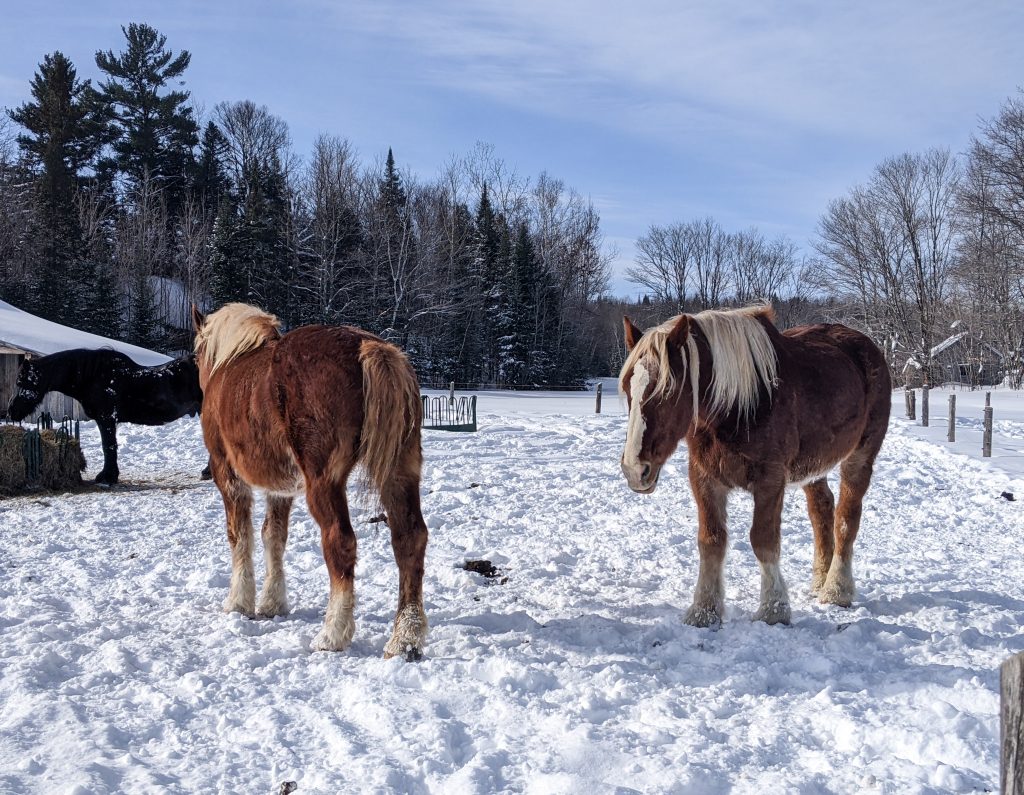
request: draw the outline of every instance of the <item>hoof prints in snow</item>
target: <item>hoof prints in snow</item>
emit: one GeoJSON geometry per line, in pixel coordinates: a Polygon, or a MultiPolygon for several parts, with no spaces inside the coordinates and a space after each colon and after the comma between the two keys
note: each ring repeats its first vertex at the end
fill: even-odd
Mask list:
{"type": "MultiPolygon", "coordinates": [[[[758,568],[747,540],[752,504],[743,495],[731,499],[725,621],[717,632],[683,625],[697,575],[696,522],[682,453],[668,463],[658,492],[645,498],[626,489],[617,466],[626,426],[622,415],[574,416],[520,412],[513,397],[471,437],[426,435],[423,507],[431,532],[424,597],[432,629],[425,659],[417,665],[380,658],[391,629],[397,581],[388,535],[365,509],[352,511],[359,542],[355,639],[344,654],[309,654],[309,645],[322,623],[328,585],[316,527],[298,500],[286,560],[291,615],[254,621],[219,611],[228,583],[229,561],[220,496],[213,486],[144,488],[175,473],[196,480],[206,458],[197,420],[129,431],[123,476],[140,487],[0,503],[0,726],[0,791],[261,792],[295,781],[298,792],[580,792],[873,791],[897,793],[996,789],[998,782],[998,663],[1024,645],[1024,563],[1018,554],[1024,527],[1018,507],[997,495],[1023,486],[983,463],[941,453],[895,421],[868,494],[855,560],[858,593],[850,610],[821,606],[809,595],[812,543],[802,493],[787,493],[782,564],[792,598],[792,627],[770,627],[750,620],[759,602],[758,568]],[[479,599],[486,579],[451,563],[483,559],[512,579],[479,599]],[[487,488],[464,488],[467,470],[487,488]]],[[[88,460],[98,460],[94,425],[83,428],[88,460]]]]}

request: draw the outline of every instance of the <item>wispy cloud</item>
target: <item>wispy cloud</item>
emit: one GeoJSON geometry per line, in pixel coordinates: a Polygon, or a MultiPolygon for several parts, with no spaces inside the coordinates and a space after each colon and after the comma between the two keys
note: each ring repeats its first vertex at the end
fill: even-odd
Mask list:
{"type": "Polygon", "coordinates": [[[889,3],[637,3],[530,0],[494,7],[464,0],[425,4],[375,3],[370,10],[345,10],[345,22],[374,35],[393,37],[427,58],[429,67],[415,78],[475,93],[540,113],[585,116],[596,122],[663,137],[705,135],[720,130],[757,139],[791,134],[796,130],[848,136],[878,136],[880,127],[912,134],[935,122],[935,107],[969,108],[982,89],[996,82],[1004,95],[1013,86],[1006,62],[1022,63],[1016,34],[1024,25],[1024,7],[1017,3],[964,4],[959,2],[889,3]]]}

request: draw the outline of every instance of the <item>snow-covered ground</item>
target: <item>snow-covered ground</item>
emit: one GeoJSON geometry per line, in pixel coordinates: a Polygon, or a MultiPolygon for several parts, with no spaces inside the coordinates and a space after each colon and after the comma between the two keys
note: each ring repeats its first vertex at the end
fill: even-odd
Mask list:
{"type": "MultiPolygon", "coordinates": [[[[820,606],[808,596],[812,543],[802,492],[792,492],[785,507],[783,567],[793,600],[793,625],[769,627],[749,620],[758,603],[758,570],[746,536],[752,503],[742,494],[732,499],[726,623],[717,631],[690,628],[680,622],[696,579],[695,515],[682,451],[670,463],[654,496],[632,494],[617,469],[626,419],[613,389],[605,388],[604,414],[593,415],[593,394],[481,394],[479,434],[425,433],[424,510],[431,532],[425,593],[432,630],[425,661],[381,660],[396,600],[397,578],[385,527],[354,511],[360,549],[356,642],[346,654],[310,653],[310,643],[322,620],[328,584],[316,527],[299,501],[286,560],[293,614],[277,620],[252,620],[220,612],[230,574],[222,508],[216,488],[198,478],[205,456],[196,419],[160,428],[121,426],[122,488],[0,501],[0,791],[21,793],[182,792],[269,793],[294,780],[300,793],[373,792],[706,793],[991,791],[998,788],[998,663],[1024,648],[1024,502],[1001,499],[1003,490],[1024,498],[1024,469],[1014,456],[1024,447],[1024,397],[996,391],[996,458],[980,461],[980,431],[963,429],[955,449],[944,443],[945,396],[933,394],[934,427],[922,430],[903,418],[903,393],[895,393],[892,425],[867,499],[855,565],[859,589],[852,609],[820,606]],[[489,580],[458,567],[466,558],[491,560],[507,579],[489,580]]],[[[982,394],[958,392],[958,415],[980,428],[982,394]]],[[[82,430],[92,475],[101,461],[95,427],[82,430]]]]}

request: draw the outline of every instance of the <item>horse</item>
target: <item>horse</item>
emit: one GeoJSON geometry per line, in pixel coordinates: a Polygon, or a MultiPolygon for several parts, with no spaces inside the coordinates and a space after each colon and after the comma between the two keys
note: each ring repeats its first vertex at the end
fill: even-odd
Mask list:
{"type": "Polygon", "coordinates": [[[750,542],[761,569],[760,605],[753,618],[771,624],[791,622],[791,611],[787,589],[779,567],[783,497],[787,486],[804,488],[815,541],[810,592],[822,603],[850,607],[855,590],[852,568],[853,545],[859,529],[863,501],[887,428],[891,402],[891,376],[882,351],[865,335],[839,324],[809,325],[778,331],[770,305],[711,311],[673,317],[644,334],[625,316],[623,323],[628,354],[618,382],[629,407],[626,439],[620,466],[630,488],[645,495],[654,491],[663,465],[684,438],[689,452],[689,481],[698,512],[699,576],[685,623],[702,628],[720,625],[724,612],[723,568],[727,544],[726,504],[728,492],[740,488],[752,494],[754,503],[750,542]],[[841,477],[838,507],[825,477],[838,463],[841,477]]]}
{"type": "Polygon", "coordinates": [[[245,304],[229,303],[205,317],[193,306],[196,357],[205,400],[201,421],[213,478],[223,498],[233,571],[224,611],[274,617],[288,612],[283,563],[292,498],[304,492],[309,511],[320,527],[323,553],[329,574],[330,590],[324,626],[312,642],[315,650],[344,651],[354,635],[356,539],[349,516],[346,489],[350,474],[361,464],[363,484],[375,490],[386,514],[399,575],[399,597],[392,635],[384,647],[384,658],[404,654],[409,661],[421,658],[428,627],[422,603],[422,584],[428,532],[420,507],[421,445],[421,405],[417,378],[405,355],[396,347],[363,330],[347,326],[303,326],[282,335],[277,317],[245,304]],[[266,574],[258,607],[255,602],[252,511],[253,487],[266,490],[266,513],[262,529],[266,574]]]}
{"type": "Polygon", "coordinates": [[[14,396],[7,409],[6,416],[19,422],[33,412],[48,392],[57,391],[76,399],[88,417],[96,421],[101,437],[104,465],[94,482],[103,485],[115,485],[119,478],[116,427],[121,422],[149,425],[162,425],[186,415],[193,416],[201,411],[203,397],[199,383],[198,369],[191,354],[158,366],[148,367],[137,364],[125,354],[109,348],[95,349],[72,349],[37,358],[26,358],[20,366],[14,396]]]}

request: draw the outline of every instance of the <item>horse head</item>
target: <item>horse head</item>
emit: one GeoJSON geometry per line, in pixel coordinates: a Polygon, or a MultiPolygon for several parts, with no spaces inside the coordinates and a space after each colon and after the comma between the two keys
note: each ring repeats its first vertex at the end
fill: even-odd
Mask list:
{"type": "Polygon", "coordinates": [[[9,419],[19,422],[24,419],[39,405],[48,390],[43,382],[43,375],[37,364],[29,358],[25,358],[21,364],[18,375],[15,393],[7,408],[6,415],[9,419]]]}
{"type": "Polygon", "coordinates": [[[182,415],[194,416],[201,411],[203,399],[203,393],[200,386],[199,371],[194,354],[188,354],[173,361],[169,368],[171,390],[180,406],[182,415]]]}
{"type": "MultiPolygon", "coordinates": [[[[686,434],[694,418],[696,384],[687,384],[688,359],[696,354],[689,317],[684,315],[670,323],[644,333],[624,317],[625,341],[630,353],[620,375],[620,390],[625,395],[629,409],[626,443],[621,458],[621,467],[630,488],[639,493],[654,492],[662,467],[686,434]]],[[[696,368],[689,368],[691,375],[696,375],[696,368]]]]}
{"type": "Polygon", "coordinates": [[[280,322],[276,317],[253,306],[239,303],[230,303],[205,316],[193,304],[192,317],[195,334],[194,348],[200,386],[204,392],[213,373],[238,357],[260,347],[269,341],[280,338],[280,322]]]}

